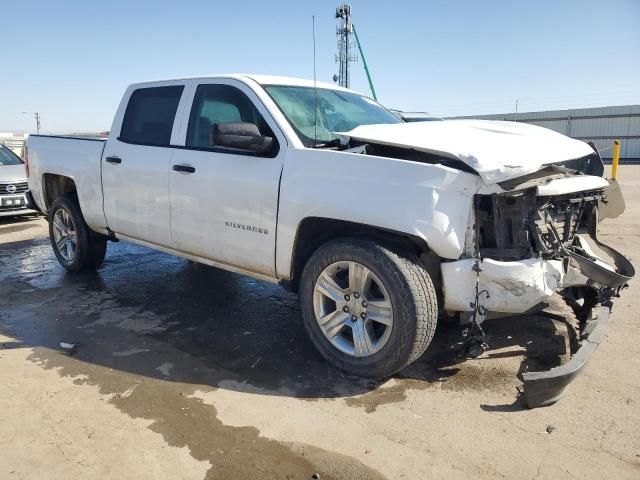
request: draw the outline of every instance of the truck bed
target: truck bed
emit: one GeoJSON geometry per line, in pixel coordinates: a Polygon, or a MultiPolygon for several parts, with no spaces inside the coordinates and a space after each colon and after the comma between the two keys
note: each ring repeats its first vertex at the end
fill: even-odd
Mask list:
{"type": "Polygon", "coordinates": [[[90,227],[98,231],[104,231],[106,224],[102,208],[103,198],[101,184],[101,161],[106,139],[98,138],[44,135],[30,135],[27,142],[30,174],[29,179],[29,187],[38,206],[43,212],[47,211],[49,203],[53,200],[47,190],[47,176],[59,175],[69,177],[75,182],[79,199],[82,206],[85,219],[90,227]]]}

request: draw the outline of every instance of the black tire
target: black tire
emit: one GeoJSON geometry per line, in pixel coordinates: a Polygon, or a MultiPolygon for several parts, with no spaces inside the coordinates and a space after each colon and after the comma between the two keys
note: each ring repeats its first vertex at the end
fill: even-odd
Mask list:
{"type": "Polygon", "coordinates": [[[305,327],[312,342],[323,356],[337,368],[362,377],[377,379],[387,377],[403,369],[421,356],[430,344],[436,328],[438,313],[437,297],[431,278],[415,254],[407,250],[392,248],[365,238],[337,239],[327,243],[313,253],[303,270],[300,286],[300,299],[305,327]],[[340,261],[355,261],[367,267],[382,281],[388,293],[393,309],[393,326],[387,342],[378,352],[366,357],[358,357],[347,354],[337,348],[327,339],[319,325],[314,310],[313,297],[316,280],[328,266],[340,261]]]}
{"type": "Polygon", "coordinates": [[[69,272],[79,272],[95,270],[103,263],[106,254],[107,240],[105,236],[96,233],[91,230],[86,223],[81,211],[76,195],[66,195],[56,198],[49,209],[48,216],[50,241],[56,257],[61,265],[69,272]],[[57,212],[63,208],[69,215],[75,228],[77,243],[75,255],[70,261],[63,256],[55,242],[54,235],[53,219],[57,212]]]}

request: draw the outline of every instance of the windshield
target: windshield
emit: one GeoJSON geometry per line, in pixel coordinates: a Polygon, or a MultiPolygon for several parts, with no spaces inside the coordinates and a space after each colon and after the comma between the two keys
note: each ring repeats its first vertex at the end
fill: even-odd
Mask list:
{"type": "Polygon", "coordinates": [[[22,164],[22,160],[10,150],[4,146],[0,144],[0,166],[11,165],[18,165],[22,164]]]}
{"type": "Polygon", "coordinates": [[[374,101],[366,97],[353,93],[319,88],[291,86],[279,86],[273,85],[264,87],[293,127],[304,144],[309,147],[334,140],[339,137],[335,132],[347,132],[361,125],[403,123],[403,121],[374,101]],[[317,105],[317,114],[314,116],[314,105],[317,105]]]}

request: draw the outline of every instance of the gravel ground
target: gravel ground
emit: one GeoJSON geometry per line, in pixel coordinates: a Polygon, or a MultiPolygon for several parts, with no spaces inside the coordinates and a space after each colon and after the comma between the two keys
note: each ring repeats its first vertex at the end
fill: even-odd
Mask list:
{"type": "MultiPolygon", "coordinates": [[[[296,297],[278,287],[123,243],[110,244],[106,264],[95,274],[67,275],[56,262],[48,243],[46,221],[36,218],[0,219],[0,470],[3,478],[263,479],[309,479],[316,473],[323,479],[430,478],[640,478],[640,408],[639,283],[636,279],[616,303],[606,339],[563,400],[550,407],[527,411],[519,394],[519,371],[556,364],[566,357],[565,324],[539,316],[498,319],[485,323],[491,349],[475,360],[461,361],[456,355],[461,328],[442,322],[428,352],[412,367],[382,384],[347,377],[326,365],[305,336],[296,297]]],[[[602,223],[601,238],[633,258],[640,258],[640,166],[623,166],[619,172],[628,207],[623,217],[602,223]]],[[[553,309],[567,313],[559,303],[553,309]]]]}

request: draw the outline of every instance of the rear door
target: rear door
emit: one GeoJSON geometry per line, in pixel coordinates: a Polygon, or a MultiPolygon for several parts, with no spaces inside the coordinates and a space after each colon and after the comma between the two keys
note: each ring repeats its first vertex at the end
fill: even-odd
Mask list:
{"type": "Polygon", "coordinates": [[[185,83],[168,82],[163,84],[131,89],[125,95],[125,100],[113,122],[120,132],[112,132],[105,148],[102,160],[102,175],[105,215],[109,228],[117,233],[137,239],[164,246],[171,247],[169,187],[169,172],[173,149],[169,147],[175,129],[174,124],[179,125],[179,107],[185,83]]]}
{"type": "Polygon", "coordinates": [[[279,183],[286,146],[284,137],[260,100],[252,90],[240,81],[229,79],[218,79],[206,81],[194,81],[190,89],[190,112],[185,111],[181,143],[183,147],[175,151],[170,172],[171,228],[174,244],[178,250],[214,261],[269,276],[275,276],[275,246],[279,183]],[[215,124],[249,122],[258,126],[260,134],[274,137],[274,148],[265,155],[237,149],[222,148],[213,144],[211,130],[215,124]]]}

